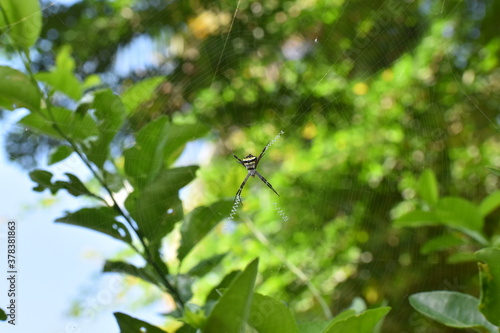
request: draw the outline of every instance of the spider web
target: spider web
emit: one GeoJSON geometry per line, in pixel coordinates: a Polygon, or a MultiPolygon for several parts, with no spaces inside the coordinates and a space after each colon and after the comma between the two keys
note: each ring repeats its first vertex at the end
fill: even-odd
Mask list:
{"type": "MultiPolygon", "coordinates": [[[[412,2],[382,1],[371,4],[346,1],[289,2],[282,11],[274,11],[265,3],[237,1],[221,3],[220,8],[207,8],[187,26],[204,45],[199,51],[214,55],[216,61],[198,69],[211,83],[190,105],[181,105],[188,112],[205,118],[222,116],[225,121],[213,130],[219,134],[214,141],[199,141],[191,144],[176,165],[199,163],[201,179],[181,194],[187,211],[199,204],[233,196],[247,171],[232,158],[232,152],[241,157],[251,153],[257,156],[265,145],[272,142],[258,169],[280,194],[279,198],[257,178],[250,178],[242,194],[244,205],[238,205],[236,217],[222,222],[193,253],[194,257],[207,257],[212,254],[231,252],[228,260],[237,259],[196,285],[198,294],[203,294],[209,285],[215,285],[224,274],[260,255],[263,278],[258,291],[286,301],[298,313],[307,313],[308,319],[324,319],[324,307],[317,305],[319,293],[327,305],[337,312],[355,303],[355,297],[361,297],[368,303],[377,301],[377,290],[365,282],[372,280],[382,284],[387,271],[427,263],[412,261],[411,253],[418,252],[421,245],[414,239],[419,235],[417,231],[389,231],[391,223],[389,214],[401,199],[397,193],[406,198],[415,197],[414,191],[394,188],[406,168],[416,170],[427,153],[419,149],[401,153],[403,160],[416,163],[398,168],[394,152],[402,134],[394,130],[391,125],[399,116],[389,114],[405,101],[396,100],[390,90],[380,86],[379,76],[391,87],[412,68],[428,84],[428,95],[443,96],[431,75],[407,54],[422,52],[415,44],[426,38],[437,38],[430,27],[435,21],[442,21],[441,33],[453,35],[452,19],[463,3],[471,4],[475,1],[433,4],[425,1],[416,6],[412,2]],[[269,16],[276,24],[245,30],[240,23],[253,16],[269,16]],[[237,86],[262,84],[263,88],[256,93],[250,89],[245,94],[223,89],[223,78],[237,86]],[[404,25],[400,21],[415,18],[419,19],[412,27],[423,35],[415,37],[415,31],[397,31],[404,25]],[[374,237],[387,237],[385,251],[372,248],[374,237]],[[279,278],[287,283],[288,294],[274,294],[279,278]],[[235,64],[248,69],[242,77],[234,77],[230,69],[235,64]],[[366,168],[350,168],[345,161],[358,165],[367,158],[374,163],[366,168]],[[224,103],[204,102],[212,89],[224,103]],[[244,49],[252,49],[256,65],[249,64],[244,49]],[[273,83],[283,86],[287,93],[277,94],[272,88],[273,83]],[[306,243],[308,234],[318,235],[316,244],[306,243]],[[299,22],[299,30],[288,28],[286,22],[299,22]],[[381,145],[385,149],[365,149],[371,145],[381,145]],[[273,62],[257,61],[267,56],[273,58],[273,62]],[[300,144],[304,149],[298,152],[290,150],[300,144]],[[381,92],[376,101],[372,94],[373,90],[381,92]],[[283,30],[277,38],[270,31],[283,30]],[[389,187],[383,187],[387,179],[392,180],[389,187]],[[218,179],[221,169],[228,171],[218,179]],[[257,111],[262,103],[267,110],[257,111]],[[358,22],[354,13],[365,20],[358,22]],[[373,127],[359,125],[373,122],[373,127]],[[297,86],[305,90],[292,91],[297,86]],[[319,15],[306,15],[312,11],[319,15]]],[[[175,63],[168,61],[178,44],[177,34],[167,31],[155,39],[141,34],[120,51],[113,69],[120,76],[147,71],[159,74],[175,75],[175,63]]],[[[431,99],[427,107],[435,112],[422,119],[422,135],[430,135],[438,142],[450,136],[441,126],[447,100],[431,99]]],[[[446,52],[442,60],[452,67],[468,66],[465,50],[448,51],[455,45],[434,45],[446,52]]],[[[456,271],[442,273],[442,289],[462,291],[461,267],[457,265],[456,271]]],[[[467,92],[463,78],[456,77],[456,93],[462,94],[491,126],[499,127],[467,92]]],[[[412,313],[409,322],[412,329],[423,331],[429,323],[412,313]]],[[[399,311],[407,302],[401,291],[399,303],[390,302],[395,317],[409,315],[399,311]]],[[[200,87],[194,84],[185,88],[188,95],[197,93],[200,87]]],[[[420,279],[414,289],[424,291],[428,285],[420,279]]],[[[446,166],[450,162],[437,153],[434,157],[446,166]]],[[[166,249],[176,242],[174,235],[167,240],[166,249]]],[[[192,70],[188,62],[182,70],[187,73],[192,70]]],[[[391,289],[392,285],[378,285],[383,290],[391,289]]],[[[184,268],[196,261],[188,258],[184,268]]],[[[417,97],[405,106],[418,102],[417,97]]]]}
{"type": "MultiPolygon", "coordinates": [[[[213,242],[228,241],[228,249],[238,248],[244,251],[255,246],[261,246],[261,259],[269,270],[264,275],[269,281],[264,281],[259,290],[273,292],[274,275],[279,276],[290,283],[289,288],[297,291],[298,299],[290,301],[296,311],[306,310],[319,301],[315,294],[335,294],[328,304],[338,311],[356,303],[356,297],[363,297],[367,304],[377,299],[377,290],[366,291],[364,282],[372,280],[383,284],[387,271],[394,270],[395,266],[408,267],[428,264],[427,259],[415,262],[411,254],[419,251],[421,245],[416,240],[419,234],[412,231],[389,231],[395,207],[400,199],[395,180],[403,177],[404,168],[417,169],[416,165],[406,165],[398,170],[390,150],[394,147],[386,142],[388,150],[374,159],[380,164],[368,170],[329,172],[333,182],[317,181],[309,191],[293,191],[294,182],[281,181],[281,190],[275,185],[284,177],[293,178],[296,184],[300,183],[294,174],[294,163],[301,164],[300,159],[308,159],[313,165],[316,157],[326,158],[314,150],[316,140],[330,140],[333,148],[320,152],[332,157],[331,169],[338,167],[364,146],[372,144],[369,128],[359,128],[366,131],[359,142],[342,142],[342,135],[348,133],[353,120],[352,110],[342,102],[342,96],[336,92],[335,86],[351,85],[353,94],[359,96],[359,103],[367,108],[366,113],[357,114],[359,122],[376,120],[374,113],[391,109],[399,101],[382,95],[389,93],[380,87],[371,87],[377,76],[386,76],[388,86],[407,72],[408,52],[425,52],[414,44],[422,39],[433,37],[431,25],[435,21],[442,21],[442,35],[453,34],[453,18],[460,9],[458,4],[446,6],[444,1],[434,5],[427,2],[415,7],[411,3],[383,1],[375,7],[363,3],[360,10],[372,13],[370,19],[373,25],[364,31],[362,27],[356,27],[351,47],[336,52],[329,65],[311,79],[304,76],[297,78],[309,88],[307,93],[299,92],[281,96],[259,94],[258,98],[270,101],[266,105],[270,110],[262,120],[261,114],[249,115],[243,112],[237,102],[224,104],[224,113],[228,120],[223,130],[235,128],[234,118],[241,120],[245,134],[236,133],[226,149],[220,148],[222,156],[228,150],[236,150],[239,156],[249,153],[256,155],[267,141],[274,140],[260,166],[263,174],[284,197],[278,199],[258,181],[249,180],[243,192],[250,204],[243,208],[236,202],[234,208],[243,212],[239,219],[245,231],[238,230],[238,224],[230,221],[214,237],[213,242]],[[299,240],[311,229],[300,226],[316,221],[312,228],[324,243],[314,247],[303,248],[307,255],[297,255],[297,243],[285,241],[296,236],[299,240]],[[422,36],[414,37],[415,31],[394,33],[394,40],[388,43],[385,39],[389,30],[398,28],[397,22],[412,16],[419,16],[419,20],[412,28],[421,32],[422,36]],[[335,114],[337,132],[324,136],[314,132],[327,112],[335,114]],[[309,150],[291,161],[287,159],[287,142],[298,140],[309,142],[309,150]],[[361,100],[371,89],[380,89],[380,106],[370,112],[369,100],[361,100]],[[303,260],[330,252],[334,259],[329,266],[317,267],[324,263],[303,260]],[[366,240],[383,235],[387,236],[386,253],[370,247],[377,244],[366,240]],[[325,217],[316,215],[320,207],[331,207],[331,220],[324,224],[316,223],[325,217]],[[237,245],[246,233],[252,234],[259,244],[248,242],[247,247],[237,245]],[[308,98],[324,97],[324,102],[318,109],[308,103],[308,98]],[[293,202],[298,200],[309,209],[301,214],[293,209],[293,202]],[[295,114],[278,111],[294,103],[297,110],[295,114]],[[354,204],[361,198],[376,200],[364,207],[354,204]],[[353,61],[352,67],[343,69],[340,65],[347,58],[353,61]],[[255,126],[261,128],[262,123],[268,123],[263,134],[251,129],[255,126]],[[349,238],[354,243],[338,245],[341,238],[349,238]],[[384,188],[385,179],[391,180],[392,188],[384,188]],[[376,231],[374,236],[365,233],[372,229],[376,231]],[[345,199],[340,201],[334,199],[339,195],[345,199]],[[235,241],[231,242],[224,232],[235,241]],[[345,148],[352,144],[354,149],[345,148]],[[313,297],[305,297],[305,292],[313,297]]],[[[282,62],[277,67],[280,74],[285,62],[313,59],[307,64],[312,67],[322,63],[321,54],[325,49],[334,48],[339,34],[350,35],[341,29],[351,28],[340,22],[349,20],[346,7],[357,4],[346,1],[331,24],[327,24],[331,12],[337,5],[324,1],[313,4],[322,8],[316,24],[304,19],[301,24],[305,28],[273,42],[282,62]]],[[[234,51],[229,45],[247,32],[234,29],[234,20],[250,11],[257,16],[261,14],[259,5],[244,9],[238,1],[234,6],[229,32],[219,37],[225,41],[213,77],[224,70],[221,59],[234,51]]],[[[447,107],[445,99],[430,99],[429,109],[438,111],[422,120],[421,124],[438,143],[449,136],[442,122],[442,117],[447,107]]],[[[392,299],[393,317],[405,316],[413,330],[424,330],[433,325],[417,314],[408,312],[405,296],[408,291],[400,289],[399,300],[392,299]]],[[[440,283],[433,282],[429,284],[446,290],[465,291],[463,279],[467,279],[467,271],[457,265],[439,274],[440,283]]],[[[445,53],[443,61],[462,70],[468,66],[467,61],[451,43],[443,46],[434,45],[445,53]]],[[[458,92],[471,101],[470,105],[492,127],[498,129],[498,124],[491,119],[472,98],[464,87],[465,79],[454,77],[458,92]]],[[[439,86],[419,63],[412,62],[422,80],[428,82],[428,94],[439,95],[439,86]]],[[[390,135],[390,124],[394,119],[380,117],[377,131],[378,135],[390,135]]],[[[402,154],[406,160],[418,164],[426,154],[421,149],[402,154]]],[[[256,44],[267,44],[266,36],[256,29],[253,33],[256,44]]],[[[425,291],[428,287],[424,279],[419,279],[414,289],[425,291]]],[[[303,177],[312,177],[313,166],[297,172],[303,177]]],[[[469,3],[471,12],[481,12],[481,4],[469,3]]],[[[450,163],[444,156],[437,154],[432,157],[446,165],[450,163]]],[[[402,193],[405,198],[415,197],[415,193],[410,190],[402,193]]],[[[315,318],[322,318],[324,314],[318,305],[315,318]]],[[[384,291],[391,289],[393,285],[378,286],[384,291]]],[[[243,180],[245,170],[241,170],[238,180],[243,180]]],[[[288,20],[302,20],[300,14],[288,20]]],[[[267,76],[273,77],[271,69],[267,76]]],[[[235,181],[235,190],[240,182],[235,181]]]]}

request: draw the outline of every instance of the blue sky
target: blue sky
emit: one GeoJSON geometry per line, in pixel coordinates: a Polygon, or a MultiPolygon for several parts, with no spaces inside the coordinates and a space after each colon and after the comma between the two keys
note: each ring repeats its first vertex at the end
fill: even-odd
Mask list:
{"type": "MultiPolygon", "coordinates": [[[[14,121],[20,117],[19,112],[10,112],[0,124],[1,135],[0,140],[0,175],[2,193],[0,203],[0,277],[0,307],[5,309],[7,300],[6,259],[6,242],[7,220],[15,219],[18,225],[17,254],[18,274],[17,323],[15,327],[0,321],[1,332],[119,332],[112,313],[116,311],[130,312],[124,303],[117,301],[117,294],[124,289],[121,279],[111,274],[105,275],[100,273],[105,259],[124,248],[122,244],[107,236],[82,228],[55,223],[55,219],[63,215],[64,211],[72,211],[91,203],[68,195],[62,190],[56,197],[52,197],[48,191],[41,193],[32,191],[34,183],[30,179],[27,172],[8,162],[4,147],[5,136],[11,126],[16,126],[14,121]],[[73,318],[68,316],[71,305],[76,300],[82,300],[84,310],[82,318],[73,318]],[[48,206],[42,202],[51,202],[48,206]]],[[[130,314],[157,324],[162,322],[161,318],[155,315],[160,309],[141,311],[130,314]]],[[[63,167],[48,169],[58,174],[68,170],[62,161],[63,167]]],[[[73,168],[72,173],[82,174],[73,168]]]]}

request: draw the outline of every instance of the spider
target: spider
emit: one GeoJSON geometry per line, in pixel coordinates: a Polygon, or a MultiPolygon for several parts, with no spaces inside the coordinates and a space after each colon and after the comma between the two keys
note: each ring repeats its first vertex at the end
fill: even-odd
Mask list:
{"type": "Polygon", "coordinates": [[[240,195],[247,181],[250,176],[255,177],[256,174],[275,194],[279,195],[269,182],[256,170],[258,164],[264,155],[269,145],[266,145],[261,153],[258,158],[250,154],[242,160],[234,154],[233,155],[238,161],[241,164],[248,170],[248,173],[237,192],[235,199],[239,199],[241,202],[241,197],[240,195]]]}

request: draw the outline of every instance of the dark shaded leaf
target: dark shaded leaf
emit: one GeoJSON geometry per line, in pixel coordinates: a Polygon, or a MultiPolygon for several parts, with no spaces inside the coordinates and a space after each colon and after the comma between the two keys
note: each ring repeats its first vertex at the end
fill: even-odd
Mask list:
{"type": "Polygon", "coordinates": [[[224,253],[222,254],[216,255],[209,258],[201,261],[195,266],[189,270],[188,275],[201,277],[205,275],[209,272],[222,261],[222,260],[227,254],[228,253],[224,253]]]}
{"type": "Polygon", "coordinates": [[[224,218],[228,217],[232,206],[232,202],[227,200],[217,202],[208,207],[204,206],[196,208],[187,215],[181,227],[181,244],[178,250],[178,257],[181,262],[197,243],[199,243],[202,238],[206,236],[206,234],[224,218]]]}
{"type": "Polygon", "coordinates": [[[172,154],[180,149],[187,142],[198,138],[205,134],[209,129],[203,125],[173,125],[169,124],[167,118],[162,116],[142,128],[138,133],[136,139],[136,145],[124,152],[125,162],[125,171],[132,183],[136,185],[135,187],[141,188],[154,181],[158,174],[166,164],[166,162],[172,154]]]}
{"type": "Polygon", "coordinates": [[[97,140],[90,142],[90,149],[87,150],[87,155],[90,160],[100,168],[102,168],[109,154],[111,142],[122,126],[125,119],[125,108],[119,97],[110,90],[105,90],[96,92],[92,106],[95,110],[95,115],[98,119],[97,126],[99,135],[97,140]]]}
{"type": "Polygon", "coordinates": [[[5,321],[7,320],[7,316],[3,309],[0,308],[0,321],[5,321]]]}
{"type": "Polygon", "coordinates": [[[127,228],[123,223],[116,221],[115,217],[118,215],[115,210],[109,207],[98,207],[94,208],[83,208],[73,213],[67,213],[66,216],[56,219],[57,222],[80,226],[101,232],[121,241],[131,244],[132,242],[131,236],[127,228]]]}
{"type": "Polygon", "coordinates": [[[172,230],[175,223],[183,218],[182,203],[178,196],[178,191],[194,179],[197,166],[184,167],[166,170],[161,173],[154,182],[151,183],[141,190],[136,189],[133,193],[130,194],[125,203],[127,209],[138,225],[142,233],[151,242],[157,242],[172,230]]]}
{"type": "Polygon", "coordinates": [[[79,115],[74,112],[64,108],[52,106],[50,110],[44,109],[26,116],[19,121],[23,125],[27,126],[37,133],[47,135],[59,139],[64,139],[62,135],[58,132],[54,126],[57,126],[67,137],[80,141],[88,137],[98,135],[97,127],[92,118],[88,115],[83,116],[79,115]]]}
{"type": "Polygon", "coordinates": [[[111,173],[104,169],[103,172],[102,170],[104,180],[106,184],[112,192],[118,192],[124,187],[124,183],[122,177],[117,173],[111,173]]]}
{"type": "Polygon", "coordinates": [[[148,323],[138,319],[119,312],[115,312],[114,315],[118,323],[120,329],[120,333],[138,333],[142,332],[153,333],[166,333],[165,331],[159,328],[148,323]]]}
{"type": "Polygon", "coordinates": [[[65,175],[69,178],[69,182],[61,181],[55,181],[54,185],[62,189],[66,189],[68,192],[74,196],[85,195],[93,196],[93,195],[85,186],[80,180],[79,178],[74,175],[70,173],[65,173],[65,175]]]}
{"type": "Polygon", "coordinates": [[[186,274],[179,274],[177,275],[168,277],[169,281],[171,281],[171,284],[175,286],[180,295],[180,296],[185,303],[189,301],[192,297],[193,296],[192,287],[193,283],[197,280],[195,278],[186,274]]]}
{"type": "Polygon", "coordinates": [[[145,267],[139,268],[131,264],[119,261],[106,261],[103,268],[103,272],[108,272],[122,273],[130,275],[141,279],[152,284],[156,285],[161,286],[158,280],[157,276],[151,267],[147,266],[145,267]]]}
{"type": "MultiPolygon", "coordinates": [[[[38,169],[31,171],[29,174],[31,179],[38,184],[37,186],[33,188],[34,191],[41,192],[48,188],[51,189],[53,185],[51,182],[52,174],[53,173],[43,170],[38,169]]],[[[53,195],[56,192],[52,192],[53,195]]]]}
{"type": "Polygon", "coordinates": [[[60,145],[50,154],[49,158],[48,165],[51,165],[59,162],[65,159],[70,156],[73,152],[73,148],[69,146],[65,145],[60,145]]]}
{"type": "Polygon", "coordinates": [[[90,196],[94,196],[76,176],[70,173],[65,173],[69,180],[70,181],[57,181],[53,183],[51,181],[52,175],[53,174],[47,171],[37,169],[30,172],[30,178],[39,184],[32,190],[40,192],[44,191],[45,189],[49,189],[52,194],[58,193],[57,192],[62,189],[65,189],[74,196],[86,195],[90,196]]]}

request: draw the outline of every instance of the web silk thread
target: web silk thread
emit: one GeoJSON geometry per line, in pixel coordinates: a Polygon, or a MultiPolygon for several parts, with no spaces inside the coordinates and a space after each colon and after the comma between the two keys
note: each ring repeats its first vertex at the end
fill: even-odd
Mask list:
{"type": "Polygon", "coordinates": [[[280,209],[282,208],[277,206],[277,202],[274,202],[275,208],[275,209],[281,217],[284,222],[287,222],[289,218],[288,217],[285,213],[282,209],[280,209]]]}
{"type": "Polygon", "coordinates": [[[270,141],[266,147],[266,149],[268,148],[275,143],[275,141],[279,139],[282,134],[284,134],[284,132],[282,129],[274,139],[270,141]]]}
{"type": "Polygon", "coordinates": [[[241,201],[240,197],[238,196],[235,200],[235,201],[232,208],[231,213],[228,219],[228,220],[232,220],[234,219],[233,215],[236,214],[237,210],[238,207],[241,201]]]}

